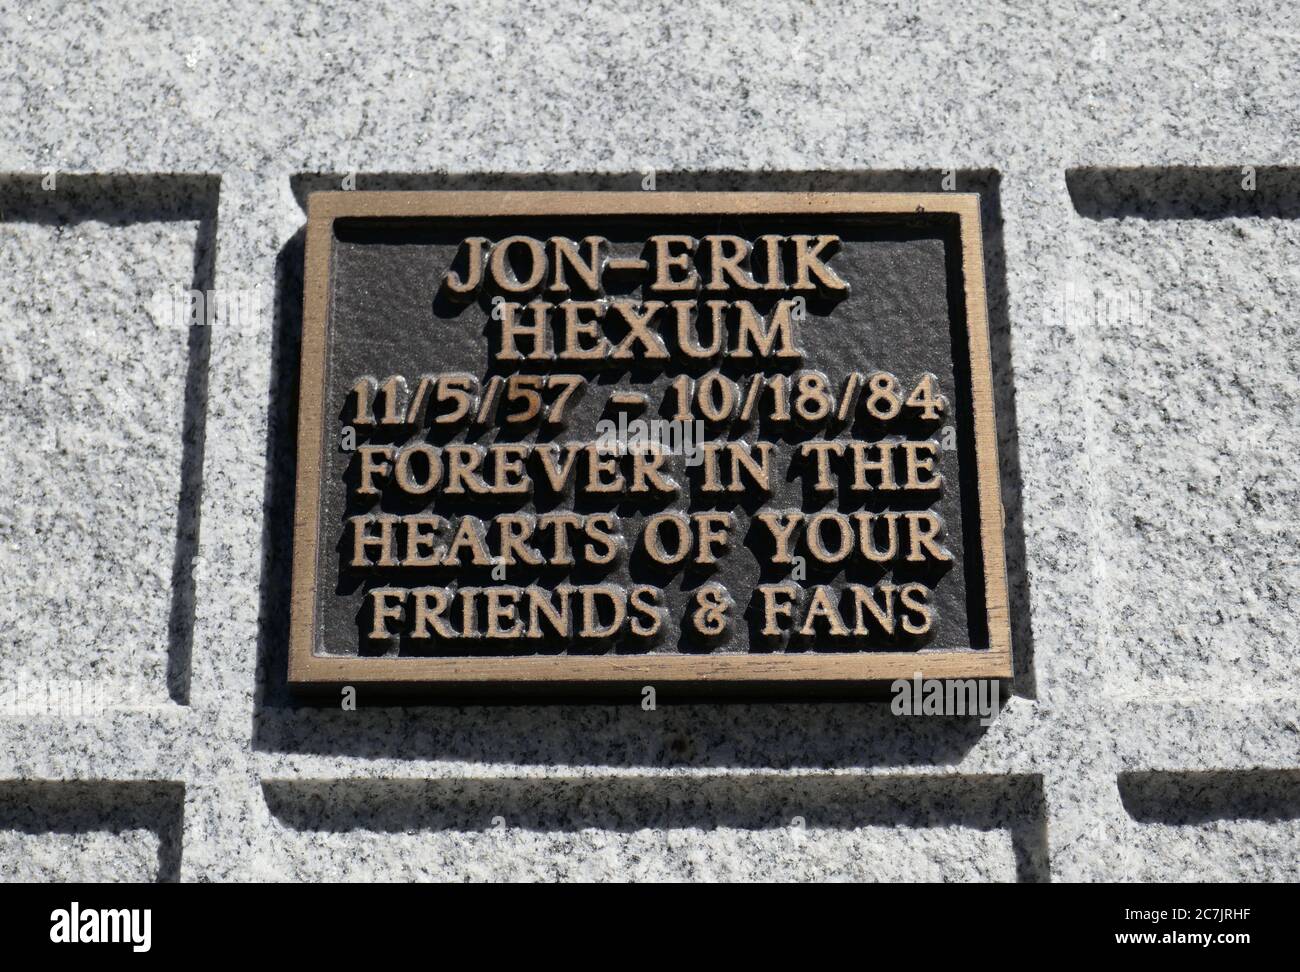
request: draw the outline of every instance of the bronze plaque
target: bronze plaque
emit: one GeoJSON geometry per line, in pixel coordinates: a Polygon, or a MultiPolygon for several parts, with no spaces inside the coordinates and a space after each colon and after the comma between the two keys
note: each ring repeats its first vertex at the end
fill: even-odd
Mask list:
{"type": "Polygon", "coordinates": [[[902,677],[1010,677],[1011,653],[977,196],[957,194],[333,192],[309,199],[289,682],[296,687],[380,686],[442,694],[752,688],[844,690],[902,677]]]}

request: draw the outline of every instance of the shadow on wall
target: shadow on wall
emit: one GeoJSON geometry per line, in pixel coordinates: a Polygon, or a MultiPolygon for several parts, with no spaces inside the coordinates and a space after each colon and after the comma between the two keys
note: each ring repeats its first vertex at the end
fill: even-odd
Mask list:
{"type": "Polygon", "coordinates": [[[1193,772],[1161,771],[1121,773],[1118,783],[1121,800],[1126,811],[1136,821],[1180,826],[1200,824],[1218,820],[1245,820],[1278,821],[1300,819],[1300,770],[1250,770],[1193,772]]]}
{"type": "Polygon", "coordinates": [[[1234,217],[1300,219],[1300,168],[1267,166],[1223,167],[1172,166],[1168,167],[1103,168],[1084,167],[1066,170],[1066,186],[1077,213],[1088,218],[1195,219],[1207,220],[1234,217]]]}
{"type": "MultiPolygon", "coordinates": [[[[118,836],[134,831],[149,831],[156,835],[158,841],[157,882],[174,882],[180,879],[184,785],[172,782],[135,781],[129,782],[88,781],[0,781],[0,830],[28,835],[77,835],[104,833],[118,836]]],[[[64,860],[60,864],[62,879],[82,868],[95,866],[94,860],[64,860]]],[[[104,875],[114,868],[120,869],[116,863],[107,861],[101,865],[104,875]]],[[[68,857],[78,857],[84,852],[69,848],[68,857]]]]}
{"type": "MultiPolygon", "coordinates": [[[[790,766],[950,764],[960,761],[986,730],[973,718],[898,719],[882,703],[725,703],[664,706],[649,715],[635,705],[422,706],[417,708],[376,708],[347,713],[297,706],[285,686],[287,655],[294,496],[299,350],[301,342],[304,232],[297,233],[278,256],[267,448],[257,683],[253,736],[256,749],[397,758],[436,758],[569,764],[657,765],[661,764],[790,766]]],[[[1033,640],[1021,510],[1019,456],[998,175],[994,170],[958,170],[955,191],[981,193],[995,399],[997,411],[1016,675],[1013,693],[1034,698],[1033,640]]],[[[946,173],[937,170],[820,173],[657,172],[657,191],[939,191],[946,173]]],[[[644,174],[466,175],[364,174],[354,176],[357,190],[638,190],[644,174]]],[[[292,192],[303,207],[310,192],[340,188],[344,174],[302,174],[291,179],[292,192]]]]}
{"type": "MultiPolygon", "coordinates": [[[[193,221],[197,226],[190,290],[208,292],[214,285],[217,216],[220,180],[216,175],[161,174],[106,175],[58,173],[48,191],[41,175],[9,175],[0,177],[0,221],[59,226],[90,221],[119,226],[150,222],[193,221]]],[[[194,564],[199,538],[210,350],[210,327],[188,327],[179,497],[171,586],[168,638],[167,685],[170,698],[179,705],[189,703],[195,606],[194,564]]]]}
{"type": "MultiPolygon", "coordinates": [[[[605,833],[732,830],[747,832],[785,830],[798,826],[812,832],[883,828],[901,832],[949,829],[1008,832],[1017,881],[1039,882],[1048,880],[1045,811],[1039,776],[921,776],[853,777],[818,775],[793,777],[757,776],[575,779],[365,780],[329,781],[273,780],[262,783],[268,809],[280,825],[297,832],[344,834],[361,831],[365,836],[430,832],[487,833],[496,825],[539,834],[570,834],[590,828],[605,833]]],[[[843,861],[846,877],[858,877],[855,867],[874,875],[872,860],[843,861]]],[[[927,838],[927,846],[942,846],[942,837],[927,838]]]]}

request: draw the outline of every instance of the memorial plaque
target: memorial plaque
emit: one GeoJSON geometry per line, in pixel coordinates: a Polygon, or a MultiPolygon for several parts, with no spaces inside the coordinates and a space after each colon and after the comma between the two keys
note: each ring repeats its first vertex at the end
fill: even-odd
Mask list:
{"type": "Polygon", "coordinates": [[[312,195],[308,221],[289,683],[300,688],[366,684],[432,694],[729,689],[845,690],[902,677],[1009,677],[1011,654],[977,196],[952,194],[660,193],[338,193],[312,195]]]}

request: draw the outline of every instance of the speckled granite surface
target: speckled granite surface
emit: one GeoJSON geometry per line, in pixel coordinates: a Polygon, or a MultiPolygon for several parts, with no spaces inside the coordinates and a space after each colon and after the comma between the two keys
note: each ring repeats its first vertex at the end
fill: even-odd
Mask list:
{"type": "Polygon", "coordinates": [[[0,386],[0,621],[0,678],[0,877],[222,878],[1295,879],[1300,764],[1298,491],[1300,157],[1296,156],[1300,12],[1281,3],[1231,13],[1193,4],[1053,5],[1021,13],[980,4],[705,3],[690,11],[631,2],[590,4],[135,4],[132,11],[32,2],[0,11],[0,386]],[[292,419],[304,194],[353,173],[363,188],[636,188],[652,168],[659,188],[929,189],[955,169],[957,189],[982,192],[1019,677],[999,721],[901,720],[870,704],[395,708],[340,712],[292,708],[282,689],[292,419]],[[148,303],[155,292],[197,286],[274,294],[264,315],[196,331],[159,326],[148,303]],[[15,705],[10,687],[44,676],[55,705],[15,705]],[[90,687],[89,704],[67,706],[67,686],[90,687]]]}

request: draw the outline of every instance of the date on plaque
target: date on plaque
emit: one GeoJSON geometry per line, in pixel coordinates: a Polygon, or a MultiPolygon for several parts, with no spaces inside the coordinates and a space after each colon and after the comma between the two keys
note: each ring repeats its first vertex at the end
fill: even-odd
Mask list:
{"type": "Polygon", "coordinates": [[[302,689],[361,684],[429,694],[613,691],[650,685],[685,691],[849,689],[921,673],[928,677],[1009,677],[1011,654],[978,200],[962,194],[768,193],[336,193],[312,195],[307,229],[289,683],[302,689]]]}

